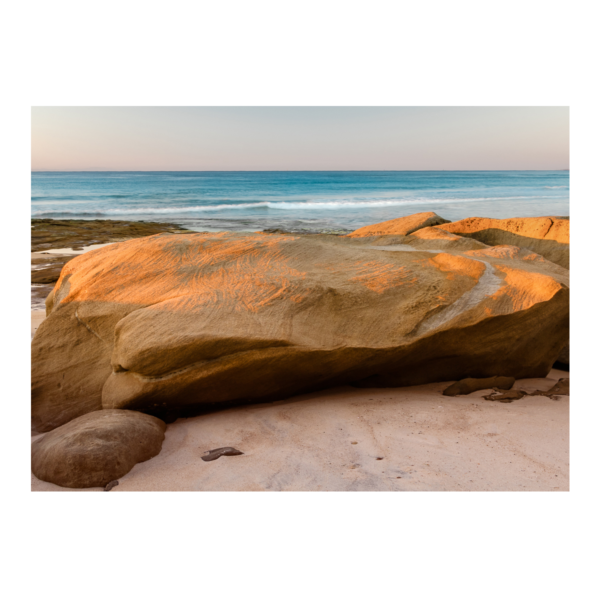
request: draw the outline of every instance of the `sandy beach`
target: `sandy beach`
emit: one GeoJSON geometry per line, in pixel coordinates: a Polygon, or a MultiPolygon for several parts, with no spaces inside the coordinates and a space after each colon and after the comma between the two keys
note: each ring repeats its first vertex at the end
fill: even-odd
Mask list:
{"type": "MultiPolygon", "coordinates": [[[[270,404],[254,405],[176,421],[168,425],[161,453],[153,459],[136,465],[112,491],[522,491],[569,491],[569,397],[562,396],[557,400],[532,395],[508,404],[482,400],[489,391],[481,390],[470,395],[451,398],[442,395],[446,382],[405,388],[361,389],[345,386],[270,404]],[[206,450],[232,445],[245,454],[205,462],[200,459],[206,450]]],[[[514,387],[530,391],[548,389],[568,373],[553,369],[546,379],[518,380],[514,387]]],[[[32,474],[31,491],[76,491],[39,480],[32,474]]],[[[101,487],[84,491],[102,491],[101,487]]]]}
{"type": "MultiPolygon", "coordinates": [[[[455,593],[465,599],[584,597],[593,592],[594,477],[595,401],[583,391],[583,372],[593,373],[593,271],[583,272],[582,246],[590,247],[596,192],[594,165],[598,120],[590,57],[596,56],[591,4],[558,10],[532,3],[504,6],[380,3],[369,12],[362,6],[254,4],[180,3],[173,7],[119,6],[118,14],[78,5],[25,5],[28,14],[7,20],[9,57],[5,147],[9,248],[19,249],[21,214],[29,200],[31,233],[31,333],[25,401],[20,368],[8,370],[5,395],[11,408],[24,408],[31,439],[23,462],[20,435],[5,445],[10,513],[8,595],[79,596],[220,596],[383,598],[396,594],[428,600],[455,593]],[[125,492],[125,497],[78,498],[77,492],[125,492]],[[570,405],[570,359],[574,361],[574,406],[570,405]],[[158,562],[169,577],[148,576],[158,562]]],[[[7,354],[17,356],[22,337],[8,336],[7,354]]]]}
{"type": "MultiPolygon", "coordinates": [[[[340,386],[273,402],[248,405],[177,420],[168,424],[160,454],[133,467],[111,491],[569,491],[569,397],[526,396],[507,404],[483,399],[492,390],[481,390],[468,395],[452,397],[441,395],[452,381],[405,387],[366,387],[340,386]],[[229,445],[244,453],[238,456],[223,456],[209,463],[202,460],[203,453],[229,445]]],[[[74,250],[61,247],[41,253],[32,251],[32,274],[46,269],[49,282],[72,256],[96,248],[83,245],[74,250]]],[[[41,276],[32,287],[32,338],[45,318],[43,299],[54,286],[41,276]]],[[[529,392],[550,390],[559,379],[568,377],[568,372],[552,369],[545,378],[517,379],[513,389],[529,392]]],[[[31,491],[77,491],[40,480],[32,474],[31,491]]],[[[32,442],[43,438],[47,433],[32,435],[32,442]]],[[[99,486],[84,491],[103,491],[99,486]]]]}

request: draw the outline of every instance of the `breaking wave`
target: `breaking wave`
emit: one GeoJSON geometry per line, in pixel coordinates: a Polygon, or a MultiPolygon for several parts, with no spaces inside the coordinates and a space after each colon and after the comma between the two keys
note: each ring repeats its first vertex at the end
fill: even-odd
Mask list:
{"type": "Polygon", "coordinates": [[[37,217],[61,214],[69,214],[85,216],[118,215],[148,215],[155,214],[159,215],[238,210],[262,210],[266,209],[281,210],[342,210],[350,208],[358,209],[363,208],[367,209],[399,206],[429,204],[450,204],[480,202],[485,202],[497,200],[516,200],[528,198],[525,196],[514,196],[510,197],[453,198],[437,199],[417,199],[377,200],[368,201],[360,200],[323,201],[289,202],[268,201],[249,203],[169,207],[148,206],[136,208],[99,208],[95,210],[83,209],[78,210],[58,209],[32,211],[32,215],[37,217]]]}

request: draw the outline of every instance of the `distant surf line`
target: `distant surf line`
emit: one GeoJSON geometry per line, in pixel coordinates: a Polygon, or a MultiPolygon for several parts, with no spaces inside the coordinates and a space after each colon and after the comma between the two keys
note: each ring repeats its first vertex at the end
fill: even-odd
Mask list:
{"type": "MultiPolygon", "coordinates": [[[[159,207],[123,208],[105,208],[94,210],[68,210],[58,209],[33,211],[32,216],[42,216],[56,214],[96,215],[127,214],[175,214],[191,212],[210,212],[232,210],[250,210],[261,209],[290,210],[337,210],[347,208],[383,208],[397,206],[428,204],[448,204],[482,202],[497,200],[518,200],[525,199],[529,200],[533,198],[526,196],[513,196],[511,197],[454,198],[434,199],[418,199],[359,201],[313,202],[284,202],[268,201],[231,204],[159,207]]],[[[548,196],[538,196],[534,199],[553,198],[548,196]]],[[[568,198],[562,198],[561,200],[568,200],[568,198]]]]}

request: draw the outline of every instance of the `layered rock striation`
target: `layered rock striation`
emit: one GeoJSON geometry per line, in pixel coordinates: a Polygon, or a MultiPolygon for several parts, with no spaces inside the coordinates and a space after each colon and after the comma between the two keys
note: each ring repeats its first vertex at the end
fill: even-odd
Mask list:
{"type": "Polygon", "coordinates": [[[511,245],[530,250],[567,269],[569,268],[569,244],[570,220],[565,217],[542,217],[497,219],[473,217],[454,222],[435,225],[436,229],[458,235],[475,239],[491,246],[502,245],[511,245]]]}
{"type": "Polygon", "coordinates": [[[131,409],[160,416],[167,412],[217,408],[241,403],[271,400],[347,382],[359,386],[398,386],[501,375],[517,377],[545,377],[562,349],[568,326],[568,271],[535,253],[512,246],[489,247],[477,240],[440,236],[410,236],[358,238],[323,235],[301,236],[229,233],[203,234],[159,235],[115,244],[78,256],[66,264],[48,302],[48,316],[37,331],[32,344],[32,418],[35,431],[48,431],[88,412],[103,409],[131,409]]]}

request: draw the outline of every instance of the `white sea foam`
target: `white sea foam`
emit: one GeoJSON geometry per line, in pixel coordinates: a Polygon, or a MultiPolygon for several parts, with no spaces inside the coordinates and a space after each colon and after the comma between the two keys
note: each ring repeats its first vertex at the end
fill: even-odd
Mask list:
{"type": "Polygon", "coordinates": [[[269,201],[229,204],[190,206],[174,206],[164,207],[148,206],[136,208],[99,208],[95,210],[56,209],[32,211],[32,215],[37,217],[64,214],[71,214],[85,216],[118,215],[180,214],[187,213],[226,211],[231,210],[250,210],[263,209],[286,210],[342,210],[350,208],[364,208],[368,209],[410,205],[447,204],[486,202],[497,200],[514,200],[527,199],[526,195],[509,197],[448,198],[442,199],[431,199],[423,198],[407,199],[373,200],[368,201],[362,200],[314,201],[297,202],[269,201]]]}

